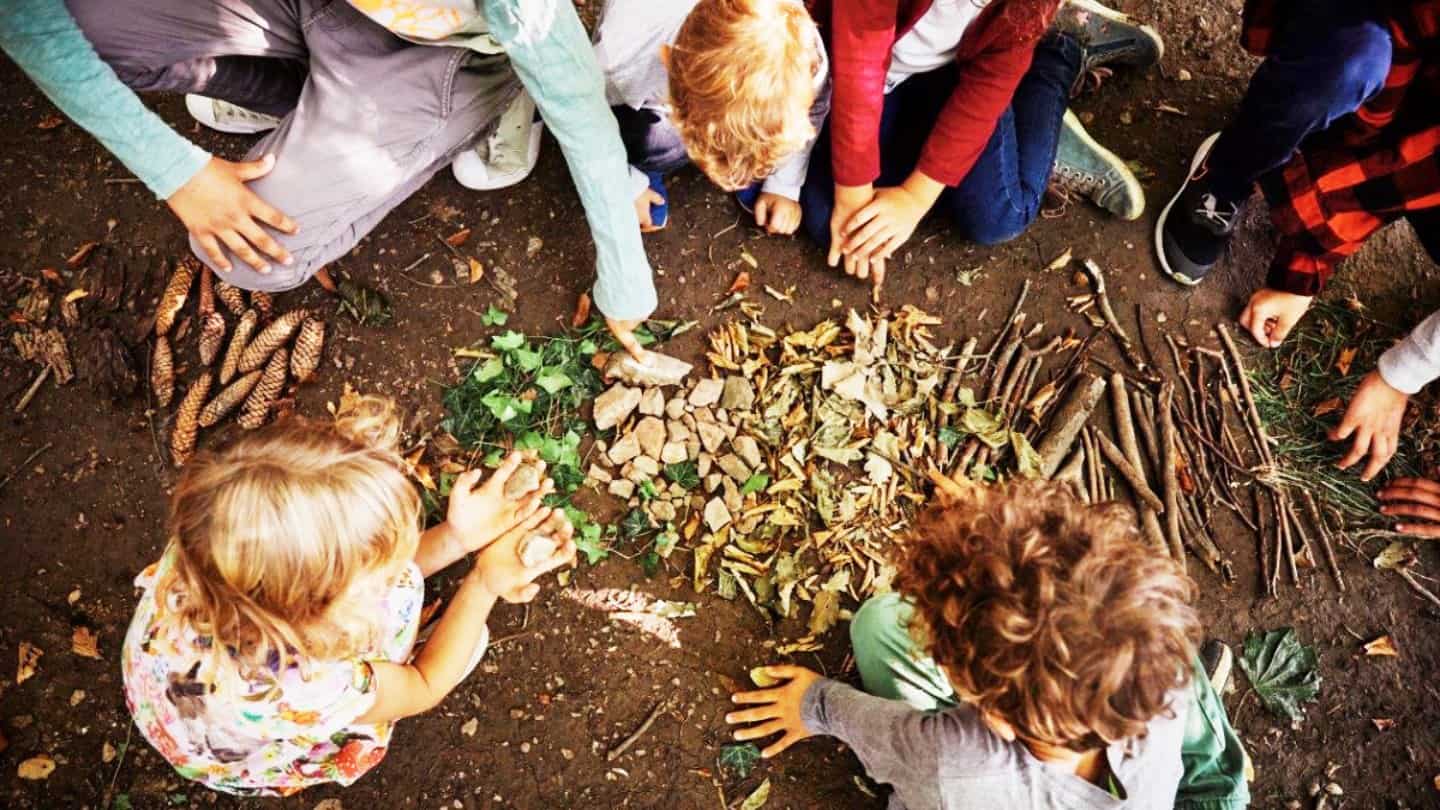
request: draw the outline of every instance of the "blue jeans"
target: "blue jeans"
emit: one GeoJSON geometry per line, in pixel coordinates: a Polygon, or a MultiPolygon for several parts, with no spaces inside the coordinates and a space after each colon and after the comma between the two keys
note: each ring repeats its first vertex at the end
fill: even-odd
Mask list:
{"type": "Polygon", "coordinates": [[[667,174],[683,167],[690,162],[683,142],[678,132],[669,119],[650,109],[635,109],[625,105],[616,105],[611,108],[619,126],[620,136],[626,150],[629,163],[643,171],[667,174]]]}
{"type": "Polygon", "coordinates": [[[1391,65],[1393,43],[1373,4],[1344,0],[1312,0],[1294,7],[1276,32],[1271,52],[1254,74],[1239,109],[1215,145],[1206,163],[1211,190],[1221,199],[1233,202],[1248,198],[1261,175],[1285,164],[1308,136],[1326,129],[1338,120],[1356,111],[1364,102],[1382,88],[1391,65]]]}
{"type": "MultiPolygon", "coordinates": [[[[1017,237],[1038,215],[1055,159],[1062,119],[1067,106],[1069,91],[1080,69],[1080,47],[1072,38],[1054,33],[1047,35],[1037,47],[1032,64],[976,164],[958,186],[944,190],[935,206],[948,212],[961,236],[982,244],[998,244],[1017,237]]],[[[927,73],[911,76],[886,95],[878,135],[882,170],[876,186],[898,186],[915,168],[924,145],[956,84],[958,72],[953,64],[927,73]]],[[[813,152],[801,200],[804,227],[820,246],[828,248],[830,219],[834,204],[834,185],[829,128],[827,124],[813,152]]]]}

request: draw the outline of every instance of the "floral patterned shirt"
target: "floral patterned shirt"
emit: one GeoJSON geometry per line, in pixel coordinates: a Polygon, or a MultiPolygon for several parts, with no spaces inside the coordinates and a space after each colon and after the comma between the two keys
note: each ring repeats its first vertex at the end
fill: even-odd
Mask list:
{"type": "Polygon", "coordinates": [[[177,616],[176,595],[167,597],[157,585],[167,577],[173,562],[168,554],[137,577],[136,586],[145,589],[123,645],[122,666],[128,707],[141,733],[182,776],[221,791],[243,795],[289,795],[313,784],[335,782],[348,786],[383,759],[394,723],[363,725],[355,723],[376,700],[370,661],[406,662],[413,650],[423,604],[423,576],[411,562],[380,600],[381,643],[344,660],[312,661],[280,670],[277,656],[261,676],[216,675],[209,636],[197,633],[177,616]]]}

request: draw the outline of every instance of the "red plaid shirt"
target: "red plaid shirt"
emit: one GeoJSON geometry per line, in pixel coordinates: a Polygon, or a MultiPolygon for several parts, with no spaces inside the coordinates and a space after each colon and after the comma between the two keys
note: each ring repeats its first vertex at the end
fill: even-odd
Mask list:
{"type": "MultiPolygon", "coordinates": [[[[1260,181],[1271,208],[1271,217],[1280,234],[1280,245],[1267,279],[1267,286],[1305,296],[1319,293],[1339,262],[1356,251],[1373,233],[1408,212],[1440,206],[1440,0],[1392,0],[1382,15],[1393,42],[1392,64],[1384,86],[1358,110],[1327,131],[1309,139],[1287,164],[1260,181]]],[[[1292,0],[1246,0],[1242,45],[1256,55],[1265,56],[1286,13],[1304,13],[1303,3],[1292,0]]]]}

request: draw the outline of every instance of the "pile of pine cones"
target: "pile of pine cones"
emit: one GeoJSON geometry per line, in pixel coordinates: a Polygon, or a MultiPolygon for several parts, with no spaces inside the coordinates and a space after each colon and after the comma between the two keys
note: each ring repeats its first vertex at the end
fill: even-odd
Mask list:
{"type": "Polygon", "coordinates": [[[303,308],[275,316],[271,296],[261,291],[250,292],[248,304],[242,290],[214,278],[212,272],[192,257],[181,259],[161,298],[155,320],[155,342],[149,378],[159,406],[167,407],[175,395],[175,359],[171,343],[189,330],[175,327],[198,276],[198,354],[202,370],[179,403],[171,435],[171,454],[174,464],[181,467],[193,452],[199,427],[212,427],[239,406],[238,424],[246,430],[258,428],[268,420],[289,376],[299,383],[307,381],[319,367],[323,351],[325,323],[303,308]],[[217,297],[224,309],[239,318],[225,346],[226,316],[215,306],[217,297]],[[218,378],[221,389],[212,399],[208,397],[218,378]],[[218,374],[211,368],[224,348],[218,374]]]}

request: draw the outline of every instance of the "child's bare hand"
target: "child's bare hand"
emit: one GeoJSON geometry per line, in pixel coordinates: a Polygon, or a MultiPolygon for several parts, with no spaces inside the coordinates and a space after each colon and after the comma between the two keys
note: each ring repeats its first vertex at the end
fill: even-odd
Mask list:
{"type": "Polygon", "coordinates": [[[827,261],[829,267],[838,267],[843,259],[845,273],[862,278],[868,277],[869,267],[867,263],[843,253],[842,249],[852,216],[867,204],[874,198],[874,189],[872,185],[858,186],[844,186],[837,184],[835,188],[834,205],[829,225],[830,229],[830,245],[827,261]]]}
{"type": "Polygon", "coordinates": [[[1347,469],[1368,454],[1369,460],[1361,475],[1362,480],[1369,481],[1382,470],[1395,453],[1408,399],[1407,395],[1389,385],[1377,371],[1372,371],[1364,379],[1355,392],[1340,423],[1328,434],[1331,441],[1342,441],[1355,435],[1350,451],[1338,463],[1339,469],[1347,469]]]}
{"type": "Polygon", "coordinates": [[[545,463],[531,458],[530,463],[538,465],[541,475],[539,486],[515,500],[506,499],[504,492],[506,484],[522,462],[527,460],[526,455],[517,451],[511,453],[483,485],[476,486],[483,471],[476,469],[460,474],[453,483],[447,513],[447,523],[467,554],[481,550],[541,509],[543,498],[555,489],[553,482],[545,472],[545,463]]]}
{"type": "Polygon", "coordinates": [[[646,234],[660,229],[654,225],[651,212],[651,205],[664,205],[666,201],[664,197],[653,189],[647,187],[636,198],[634,204],[641,231],[646,234]]]}
{"type": "Polygon", "coordinates": [[[539,593],[539,586],[534,581],[545,573],[575,563],[577,550],[573,538],[573,527],[562,512],[548,508],[541,508],[479,553],[470,576],[487,591],[510,603],[527,603],[539,593]],[[555,544],[554,552],[529,566],[522,558],[521,547],[532,535],[543,535],[552,539],[555,544]]]}
{"type": "Polygon", "coordinates": [[[726,714],[726,722],[733,725],[748,724],[734,732],[734,739],[741,741],[758,739],[778,734],[783,735],[762,751],[762,756],[769,758],[779,754],[795,743],[813,735],[805,726],[801,716],[803,698],[810,685],[820,678],[818,674],[802,667],[779,665],[764,667],[764,673],[774,678],[786,680],[785,684],[772,689],[732,694],[732,702],[740,704],[761,704],[754,707],[726,714]]]}
{"type": "Polygon", "coordinates": [[[1279,347],[1304,315],[1314,298],[1262,287],[1254,293],[1238,319],[1240,323],[1260,345],[1270,348],[1279,347]]]}
{"type": "Polygon", "coordinates": [[[796,231],[801,221],[802,210],[798,202],[778,194],[762,192],[755,203],[754,214],[756,224],[766,229],[767,233],[774,235],[790,235],[796,231]]]}
{"type": "Polygon", "coordinates": [[[1406,516],[1420,519],[1426,522],[1412,523],[1398,523],[1393,527],[1396,531],[1423,537],[1440,538],[1440,484],[1432,480],[1417,478],[1402,478],[1391,481],[1376,495],[1382,503],[1379,511],[1386,516],[1406,516]]]}
{"type": "Polygon", "coordinates": [[[168,198],[167,204],[198,243],[212,264],[222,272],[231,271],[232,265],[225,253],[226,248],[261,274],[270,272],[269,259],[288,265],[294,261],[290,253],[267,232],[266,226],[287,235],[297,233],[298,225],[289,217],[275,209],[251,191],[247,184],[268,174],[274,166],[274,155],[267,155],[259,160],[235,163],[214,157],[193,177],[168,198]]]}

